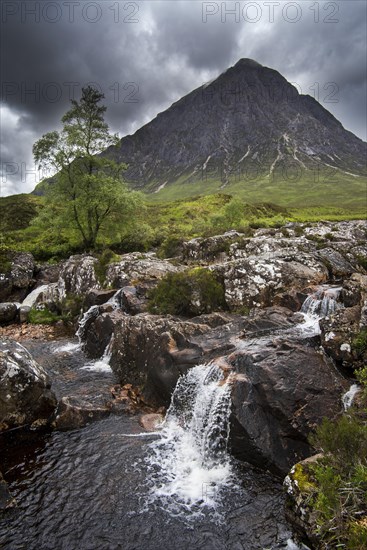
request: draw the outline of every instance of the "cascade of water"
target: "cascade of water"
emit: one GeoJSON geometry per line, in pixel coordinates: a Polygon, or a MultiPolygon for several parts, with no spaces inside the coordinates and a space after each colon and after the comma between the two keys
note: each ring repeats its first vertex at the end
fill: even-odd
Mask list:
{"type": "Polygon", "coordinates": [[[95,371],[100,372],[111,372],[111,368],[109,364],[111,359],[112,353],[112,348],[114,340],[114,335],[112,334],[111,338],[105,349],[103,354],[101,358],[93,362],[88,363],[81,368],[81,370],[95,371]]]}
{"type": "Polygon", "coordinates": [[[215,508],[220,501],[220,491],[233,480],[230,459],[226,449],[229,435],[230,395],[231,384],[224,377],[223,372],[215,364],[196,366],[180,378],[175,388],[162,430],[160,439],[150,444],[150,452],[147,458],[152,477],[152,498],[161,502],[171,513],[176,514],[189,507],[193,514],[197,513],[197,505],[215,508]]]}
{"type": "Polygon", "coordinates": [[[309,336],[315,335],[320,333],[319,320],[333,313],[343,305],[337,301],[342,287],[323,287],[325,286],[319,288],[316,292],[306,298],[302,306],[301,311],[304,314],[305,322],[302,327],[302,331],[309,336]]]}
{"type": "Polygon", "coordinates": [[[356,394],[360,391],[360,387],[357,384],[353,384],[346,393],[342,396],[342,400],[345,412],[346,411],[352,406],[352,405],[356,394]]]}
{"type": "MultiPolygon", "coordinates": [[[[93,305],[84,313],[82,319],[80,320],[78,329],[76,333],[80,343],[82,342],[85,336],[85,331],[88,325],[90,320],[97,318],[100,312],[100,306],[96,305],[93,305]]],[[[118,289],[115,293],[107,302],[107,303],[112,305],[113,309],[117,309],[121,307],[120,300],[120,295],[123,289],[118,289]]]]}
{"type": "Polygon", "coordinates": [[[305,301],[302,306],[301,311],[302,312],[308,315],[317,316],[321,318],[331,314],[335,312],[341,305],[337,300],[342,287],[337,287],[335,288],[321,288],[311,295],[307,297],[305,301]]]}

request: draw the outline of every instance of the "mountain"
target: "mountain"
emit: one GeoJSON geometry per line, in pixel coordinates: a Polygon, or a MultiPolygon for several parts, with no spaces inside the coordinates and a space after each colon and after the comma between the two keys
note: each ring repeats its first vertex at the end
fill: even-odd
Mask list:
{"type": "Polygon", "coordinates": [[[129,166],[124,176],[133,188],[157,194],[157,198],[174,198],[223,189],[247,194],[248,198],[264,198],[268,193],[280,203],[290,199],[301,190],[310,200],[313,195],[310,184],[326,197],[335,192],[335,201],[339,201],[340,185],[350,181],[351,192],[363,193],[365,186],[367,144],[345,129],[339,121],[310,95],[302,95],[278,72],[249,59],[241,59],[217,78],[189,93],[136,132],[121,139],[118,145],[107,149],[104,154],[129,166]]]}

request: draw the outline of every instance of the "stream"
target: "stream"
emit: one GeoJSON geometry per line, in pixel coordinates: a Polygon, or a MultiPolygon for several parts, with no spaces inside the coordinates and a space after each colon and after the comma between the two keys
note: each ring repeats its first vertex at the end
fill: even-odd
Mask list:
{"type": "MultiPolygon", "coordinates": [[[[229,433],[230,387],[221,370],[213,365],[202,365],[193,368],[179,380],[161,430],[153,433],[142,432],[138,416],[126,414],[112,415],[78,430],[53,432],[45,434],[9,432],[0,437],[0,468],[18,505],[0,517],[0,547],[6,550],[162,550],[166,548],[180,550],[245,550],[306,549],[304,545],[295,542],[291,527],[286,521],[284,512],[285,494],[280,480],[230,456],[226,448],[229,433]]],[[[108,353],[99,361],[89,362],[77,342],[64,339],[53,343],[40,340],[24,342],[25,346],[49,374],[57,397],[74,394],[100,397],[107,394],[117,381],[108,365],[108,353]]],[[[308,305],[315,310],[306,320],[303,331],[308,338],[316,330],[315,296],[308,305]]]]}

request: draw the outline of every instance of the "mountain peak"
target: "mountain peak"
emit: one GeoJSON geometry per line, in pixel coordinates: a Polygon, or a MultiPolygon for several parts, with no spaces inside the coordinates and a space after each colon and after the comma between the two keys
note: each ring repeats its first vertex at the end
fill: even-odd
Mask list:
{"type": "Polygon", "coordinates": [[[235,68],[262,68],[263,66],[261,64],[254,60],[249,58],[242,58],[232,67],[235,68]]]}

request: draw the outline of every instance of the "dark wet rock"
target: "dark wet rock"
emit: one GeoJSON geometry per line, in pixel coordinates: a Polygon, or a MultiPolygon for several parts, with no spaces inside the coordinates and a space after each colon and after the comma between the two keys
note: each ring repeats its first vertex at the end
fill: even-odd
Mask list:
{"type": "Polygon", "coordinates": [[[33,255],[26,253],[12,253],[9,270],[5,273],[0,274],[0,302],[5,300],[21,302],[27,294],[30,288],[34,283],[33,275],[35,266],[33,255]]]}
{"type": "Polygon", "coordinates": [[[47,423],[54,411],[57,404],[56,398],[50,388],[50,381],[44,370],[36,362],[24,347],[12,340],[4,339],[0,345],[0,431],[5,431],[12,428],[27,425],[31,425],[36,428],[47,423]]]}
{"type": "Polygon", "coordinates": [[[132,286],[128,286],[121,289],[118,297],[119,303],[120,308],[126,313],[133,315],[145,312],[147,308],[146,289],[141,286],[136,287],[132,286]]]}
{"type": "Polygon", "coordinates": [[[85,307],[88,309],[95,305],[100,305],[104,304],[113,297],[116,292],[117,291],[113,289],[109,290],[91,289],[87,294],[85,298],[85,307]]]}
{"type": "Polygon", "coordinates": [[[291,290],[288,292],[280,293],[274,297],[274,304],[284,307],[294,312],[300,311],[303,303],[307,296],[306,292],[302,292],[295,290],[291,290]]]}
{"type": "Polygon", "coordinates": [[[106,403],[96,403],[80,396],[68,396],[61,399],[58,406],[55,421],[55,428],[61,430],[76,429],[84,426],[93,421],[99,420],[108,416],[111,414],[111,407],[106,403]]]}
{"type": "Polygon", "coordinates": [[[42,285],[46,285],[52,283],[57,283],[59,279],[60,275],[64,262],[62,262],[55,264],[45,264],[35,266],[34,278],[35,276],[37,286],[42,285]]]}
{"type": "Polygon", "coordinates": [[[337,363],[350,368],[355,368],[362,365],[367,356],[359,356],[353,348],[353,342],[362,329],[367,328],[367,276],[355,272],[348,280],[344,281],[340,297],[346,307],[337,311],[334,315],[325,318],[320,321],[321,335],[322,344],[327,354],[337,363]]]}
{"type": "Polygon", "coordinates": [[[30,310],[31,312],[31,307],[29,306],[22,306],[22,304],[19,308],[19,319],[20,323],[25,323],[28,321],[30,310]]]}
{"type": "Polygon", "coordinates": [[[177,267],[167,260],[158,259],[155,253],[132,253],[123,255],[121,261],[110,264],[107,270],[106,279],[106,285],[118,288],[131,285],[136,286],[137,282],[152,280],[159,280],[169,273],[175,273],[183,269],[181,267],[177,267]]]}
{"type": "Polygon", "coordinates": [[[243,331],[241,334],[241,338],[258,336],[264,333],[268,333],[269,331],[289,329],[297,323],[301,321],[301,318],[288,309],[280,306],[274,306],[259,310],[252,311],[250,315],[243,320],[243,331]]]}
{"type": "Polygon", "coordinates": [[[0,324],[7,324],[11,323],[15,321],[18,315],[18,304],[9,302],[3,302],[5,303],[0,303],[0,324]]]}
{"type": "Polygon", "coordinates": [[[320,351],[303,342],[270,339],[254,348],[236,352],[229,359],[236,373],[233,384],[232,399],[233,404],[230,442],[233,453],[239,458],[281,474],[285,474],[293,464],[312,454],[312,449],[307,441],[308,435],[324,417],[335,418],[341,411],[341,397],[348,385],[342,377],[320,351]]]}
{"type": "Polygon", "coordinates": [[[317,255],[328,270],[330,279],[335,279],[339,280],[343,278],[348,277],[356,270],[347,259],[339,252],[330,248],[324,248],[318,251],[317,255]]]}
{"type": "Polygon", "coordinates": [[[100,289],[101,287],[95,271],[95,267],[98,260],[92,256],[84,255],[77,255],[75,256],[71,256],[62,266],[58,281],[58,285],[61,297],[63,297],[67,294],[72,294],[80,296],[84,295],[92,289],[100,289]]]}

